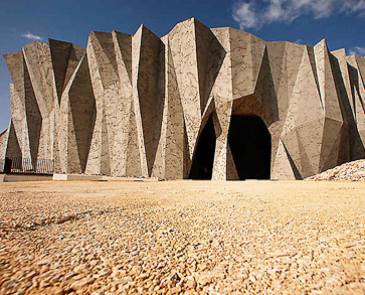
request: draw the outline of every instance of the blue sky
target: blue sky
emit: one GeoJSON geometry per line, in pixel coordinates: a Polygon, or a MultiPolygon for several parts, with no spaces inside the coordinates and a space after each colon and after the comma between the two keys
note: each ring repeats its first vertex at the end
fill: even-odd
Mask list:
{"type": "MultiPolygon", "coordinates": [[[[229,26],[246,30],[266,40],[287,40],[312,45],[326,37],[331,50],[344,47],[350,52],[354,52],[360,55],[365,55],[365,0],[260,0],[252,1],[240,0],[150,0],[61,0],[1,0],[0,19],[0,54],[20,50],[23,45],[35,40],[46,41],[50,38],[73,42],[81,46],[85,46],[90,31],[109,31],[116,30],[133,34],[142,22],[158,35],[162,36],[172,28],[175,23],[194,16],[210,27],[218,27],[229,26]]],[[[9,119],[9,94],[8,85],[10,81],[9,75],[3,58],[0,62],[0,131],[7,127],[9,119]]]]}

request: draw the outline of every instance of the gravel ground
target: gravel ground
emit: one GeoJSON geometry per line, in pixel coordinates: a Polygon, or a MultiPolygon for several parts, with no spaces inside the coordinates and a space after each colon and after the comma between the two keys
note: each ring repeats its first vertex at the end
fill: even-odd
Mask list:
{"type": "Polygon", "coordinates": [[[265,294],[365,294],[365,182],[281,182],[275,181],[213,182],[177,181],[173,182],[68,182],[6,183],[0,185],[0,294],[120,294],[131,293],[158,294],[193,293],[212,294],[252,293],[265,294]]]}

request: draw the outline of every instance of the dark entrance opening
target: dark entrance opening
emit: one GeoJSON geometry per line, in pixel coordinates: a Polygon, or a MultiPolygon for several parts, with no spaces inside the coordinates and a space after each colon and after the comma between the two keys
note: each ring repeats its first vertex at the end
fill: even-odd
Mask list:
{"type": "Polygon", "coordinates": [[[213,116],[211,115],[206,124],[199,137],[195,151],[193,157],[192,164],[189,176],[190,179],[196,179],[207,180],[212,178],[212,174],[216,141],[216,137],[213,120],[213,116]]]}
{"type": "Polygon", "coordinates": [[[238,173],[239,179],[270,179],[271,155],[271,136],[265,124],[261,118],[257,116],[237,116],[232,116],[229,131],[228,140],[231,150],[234,162],[238,173]]]}
{"type": "Polygon", "coordinates": [[[4,168],[4,172],[5,174],[9,174],[11,173],[12,165],[12,159],[8,158],[5,158],[4,168]]]}

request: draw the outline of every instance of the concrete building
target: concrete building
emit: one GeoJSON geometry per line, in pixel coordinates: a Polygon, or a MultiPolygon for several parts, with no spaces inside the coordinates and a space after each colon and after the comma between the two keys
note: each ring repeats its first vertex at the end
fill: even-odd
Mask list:
{"type": "Polygon", "coordinates": [[[11,75],[11,119],[8,130],[0,135],[0,159],[11,158],[29,159],[36,172],[39,160],[52,159],[54,173],[123,176],[154,177],[165,179],[191,178],[196,179],[301,179],[318,173],[343,163],[365,157],[365,57],[347,56],[344,49],[329,52],[325,39],[313,47],[289,42],[266,42],[249,33],[230,28],[209,28],[193,18],[177,24],[167,35],[160,38],[142,25],[134,35],[117,32],[91,32],[86,50],[67,42],[51,40],[47,43],[31,43],[18,52],[4,55],[11,75]]]}

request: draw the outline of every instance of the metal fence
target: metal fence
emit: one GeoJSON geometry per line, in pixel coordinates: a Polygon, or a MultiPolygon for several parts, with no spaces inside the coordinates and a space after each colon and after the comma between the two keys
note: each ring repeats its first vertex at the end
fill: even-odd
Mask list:
{"type": "Polygon", "coordinates": [[[0,173],[15,174],[38,174],[42,175],[43,174],[48,175],[53,174],[53,160],[47,159],[37,159],[35,162],[30,159],[22,158],[7,158],[5,159],[0,159],[0,173]]]}

